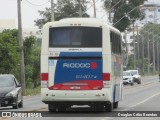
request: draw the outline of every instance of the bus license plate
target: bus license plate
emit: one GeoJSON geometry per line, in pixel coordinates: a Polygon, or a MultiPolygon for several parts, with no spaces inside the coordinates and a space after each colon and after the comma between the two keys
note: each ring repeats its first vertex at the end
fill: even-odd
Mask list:
{"type": "Polygon", "coordinates": [[[70,89],[80,89],[80,86],[71,86],[70,89]]]}

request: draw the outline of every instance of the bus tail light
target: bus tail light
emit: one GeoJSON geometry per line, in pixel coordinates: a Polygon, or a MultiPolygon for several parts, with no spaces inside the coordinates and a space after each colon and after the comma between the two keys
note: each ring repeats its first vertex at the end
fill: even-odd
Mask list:
{"type": "Polygon", "coordinates": [[[110,73],[103,73],[103,87],[106,88],[110,88],[111,87],[110,80],[110,73]]]}
{"type": "Polygon", "coordinates": [[[103,81],[110,81],[110,73],[103,73],[103,81]]]}
{"type": "Polygon", "coordinates": [[[41,76],[41,88],[47,88],[48,86],[48,73],[42,73],[41,76]]]}

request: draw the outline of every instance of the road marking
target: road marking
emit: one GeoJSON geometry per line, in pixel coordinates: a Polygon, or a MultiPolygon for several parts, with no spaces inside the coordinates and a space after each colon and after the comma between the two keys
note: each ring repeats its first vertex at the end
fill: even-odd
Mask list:
{"type": "Polygon", "coordinates": [[[127,111],[132,109],[137,106],[146,102],[159,95],[160,95],[160,91],[159,93],[157,93],[142,101],[134,105],[133,105],[126,109],[122,110],[123,111],[127,111]]]}

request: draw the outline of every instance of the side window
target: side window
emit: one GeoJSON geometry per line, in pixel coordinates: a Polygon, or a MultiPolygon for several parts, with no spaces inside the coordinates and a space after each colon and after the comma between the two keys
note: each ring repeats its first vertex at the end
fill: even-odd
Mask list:
{"type": "Polygon", "coordinates": [[[113,32],[114,31],[110,31],[110,38],[111,46],[111,50],[113,54],[121,55],[121,35],[113,32]]]}

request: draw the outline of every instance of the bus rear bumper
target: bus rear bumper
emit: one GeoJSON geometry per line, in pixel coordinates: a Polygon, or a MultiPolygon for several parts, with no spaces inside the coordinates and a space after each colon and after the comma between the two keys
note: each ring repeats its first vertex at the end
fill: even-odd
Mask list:
{"type": "Polygon", "coordinates": [[[42,88],[41,91],[41,96],[42,102],[46,103],[47,104],[54,102],[56,103],[59,102],[76,103],[80,104],[96,102],[101,102],[108,101],[112,102],[112,95],[110,91],[110,89],[104,88],[101,90],[50,90],[47,88],[42,88]]]}

